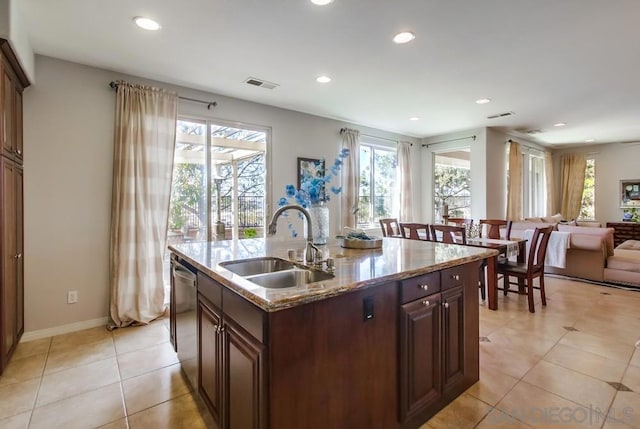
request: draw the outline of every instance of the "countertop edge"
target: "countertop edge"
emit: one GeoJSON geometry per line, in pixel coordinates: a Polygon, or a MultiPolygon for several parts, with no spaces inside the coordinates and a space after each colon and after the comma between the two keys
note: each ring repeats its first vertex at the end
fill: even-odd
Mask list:
{"type": "Polygon", "coordinates": [[[274,312],[337,296],[349,292],[361,290],[387,282],[397,281],[473,262],[498,255],[497,250],[487,249],[482,253],[467,256],[410,270],[395,273],[362,281],[348,283],[337,288],[325,289],[313,289],[313,285],[323,283],[319,282],[310,284],[311,288],[306,290],[304,295],[281,301],[271,302],[267,301],[219,273],[213,268],[205,266],[173,246],[169,245],[168,249],[209,277],[242,296],[266,312],[274,312]]]}

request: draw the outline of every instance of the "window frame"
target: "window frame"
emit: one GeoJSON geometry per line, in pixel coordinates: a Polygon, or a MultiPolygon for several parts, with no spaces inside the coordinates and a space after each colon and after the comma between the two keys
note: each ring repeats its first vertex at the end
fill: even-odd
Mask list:
{"type": "MultiPolygon", "coordinates": [[[[377,226],[377,221],[373,203],[375,200],[375,162],[374,162],[376,150],[380,151],[384,151],[392,153],[395,159],[394,168],[394,175],[397,176],[397,146],[393,144],[387,143],[373,137],[361,136],[359,143],[359,151],[358,156],[360,159],[360,150],[363,146],[371,148],[371,155],[370,160],[371,170],[369,180],[371,191],[369,206],[370,217],[366,223],[359,223],[359,215],[357,226],[361,228],[373,228],[377,226]]],[[[397,217],[398,209],[396,202],[393,200],[396,193],[396,186],[397,180],[395,180],[391,190],[390,213],[390,217],[397,217]]],[[[360,206],[360,199],[363,197],[360,192],[360,180],[358,180],[358,205],[360,206]]],[[[358,174],[358,179],[362,175],[361,164],[358,174]]]]}

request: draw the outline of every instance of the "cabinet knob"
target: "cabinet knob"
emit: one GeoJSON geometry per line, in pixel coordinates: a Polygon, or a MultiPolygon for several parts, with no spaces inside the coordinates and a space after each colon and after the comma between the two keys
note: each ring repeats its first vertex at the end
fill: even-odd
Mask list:
{"type": "Polygon", "coordinates": [[[16,149],[16,154],[21,155],[22,153],[22,152],[19,148],[17,151],[16,149]]]}
{"type": "Polygon", "coordinates": [[[222,333],[225,329],[226,328],[222,325],[215,325],[216,333],[222,333]]]}
{"type": "Polygon", "coordinates": [[[15,255],[15,259],[19,259],[23,256],[21,255],[23,254],[19,253],[15,255]]]}
{"type": "Polygon", "coordinates": [[[419,288],[425,291],[427,291],[429,288],[428,284],[422,284],[418,286],[420,287],[419,288]]]}
{"type": "Polygon", "coordinates": [[[430,305],[430,301],[428,300],[423,300],[422,303],[423,305],[428,306],[430,305]]]}
{"type": "Polygon", "coordinates": [[[453,276],[452,274],[452,279],[456,281],[459,281],[460,280],[460,276],[458,274],[454,274],[453,276]]]}
{"type": "Polygon", "coordinates": [[[443,305],[446,310],[447,308],[448,310],[449,306],[448,302],[444,302],[443,305]]]}

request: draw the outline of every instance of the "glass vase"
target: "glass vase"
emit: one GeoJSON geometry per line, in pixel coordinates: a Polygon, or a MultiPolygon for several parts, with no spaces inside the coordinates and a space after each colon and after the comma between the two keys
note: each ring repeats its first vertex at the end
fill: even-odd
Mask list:
{"type": "MultiPolygon", "coordinates": [[[[313,244],[320,245],[326,244],[329,236],[329,208],[322,202],[317,203],[313,203],[309,206],[308,210],[311,220],[312,233],[313,235],[312,240],[313,244]]],[[[305,236],[306,234],[306,228],[305,230],[305,236]]]]}

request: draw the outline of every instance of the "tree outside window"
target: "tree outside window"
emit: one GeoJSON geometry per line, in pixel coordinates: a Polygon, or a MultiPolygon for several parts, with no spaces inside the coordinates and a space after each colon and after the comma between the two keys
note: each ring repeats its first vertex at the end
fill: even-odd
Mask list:
{"type": "Polygon", "coordinates": [[[580,214],[580,219],[595,219],[595,159],[588,159],[586,165],[584,186],[580,214]]]}

